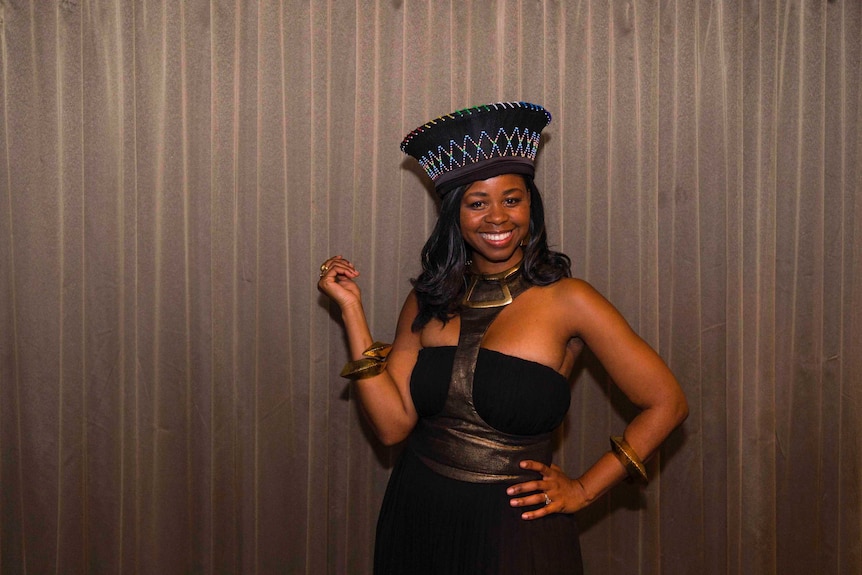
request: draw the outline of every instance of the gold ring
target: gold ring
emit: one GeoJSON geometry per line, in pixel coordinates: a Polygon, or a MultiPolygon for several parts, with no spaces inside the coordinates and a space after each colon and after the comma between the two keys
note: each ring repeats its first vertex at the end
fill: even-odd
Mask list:
{"type": "Polygon", "coordinates": [[[321,273],[325,273],[329,270],[329,266],[324,262],[325,263],[321,264],[320,269],[321,273]]]}

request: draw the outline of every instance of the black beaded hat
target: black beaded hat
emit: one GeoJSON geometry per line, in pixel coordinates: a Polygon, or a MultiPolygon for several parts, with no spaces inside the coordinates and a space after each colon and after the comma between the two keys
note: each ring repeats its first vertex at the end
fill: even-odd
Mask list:
{"type": "Polygon", "coordinates": [[[551,114],[541,106],[525,102],[501,102],[463,109],[430,121],[409,133],[401,143],[401,150],[416,159],[435,185],[435,189],[441,197],[458,186],[508,173],[514,173],[532,176],[541,132],[551,121],[551,114]]]}

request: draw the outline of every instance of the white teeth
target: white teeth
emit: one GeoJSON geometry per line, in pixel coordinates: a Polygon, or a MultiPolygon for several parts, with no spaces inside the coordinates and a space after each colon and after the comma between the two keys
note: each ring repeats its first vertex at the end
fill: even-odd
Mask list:
{"type": "Polygon", "coordinates": [[[502,241],[506,239],[512,235],[511,231],[507,232],[499,233],[484,233],[480,234],[481,236],[489,241],[502,241]]]}

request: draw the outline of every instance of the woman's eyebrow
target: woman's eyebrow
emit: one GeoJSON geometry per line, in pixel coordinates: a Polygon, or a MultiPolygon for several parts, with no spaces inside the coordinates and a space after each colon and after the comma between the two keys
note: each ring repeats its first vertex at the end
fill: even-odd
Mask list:
{"type": "MultiPolygon", "coordinates": [[[[477,190],[473,191],[469,191],[465,193],[464,197],[477,196],[487,197],[490,193],[483,190],[477,190]]],[[[504,195],[509,195],[515,193],[521,192],[526,193],[526,189],[515,187],[504,190],[502,193],[504,195]]]]}

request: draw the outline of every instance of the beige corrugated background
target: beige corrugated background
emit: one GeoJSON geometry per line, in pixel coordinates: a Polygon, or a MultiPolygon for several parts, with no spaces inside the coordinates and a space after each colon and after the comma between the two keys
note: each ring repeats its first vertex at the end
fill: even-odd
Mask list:
{"type": "MultiPolygon", "coordinates": [[[[649,466],[654,480],[642,491],[624,484],[580,516],[588,574],[845,574],[862,572],[862,1],[598,1],[248,1],[2,0],[0,9],[0,572],[5,573],[369,573],[376,514],[395,453],[374,443],[338,373],[347,353],[340,326],[315,288],[319,263],[330,254],[346,254],[357,264],[375,337],[388,340],[437,211],[431,193],[397,144],[416,125],[457,108],[500,100],[527,100],[545,105],[553,115],[540,155],[538,183],[544,194],[552,243],[572,257],[575,272],[607,295],[673,368],[690,399],[691,416],[649,466]]],[[[575,475],[600,454],[633,411],[589,358],[584,358],[556,460],[575,475]]]]}

